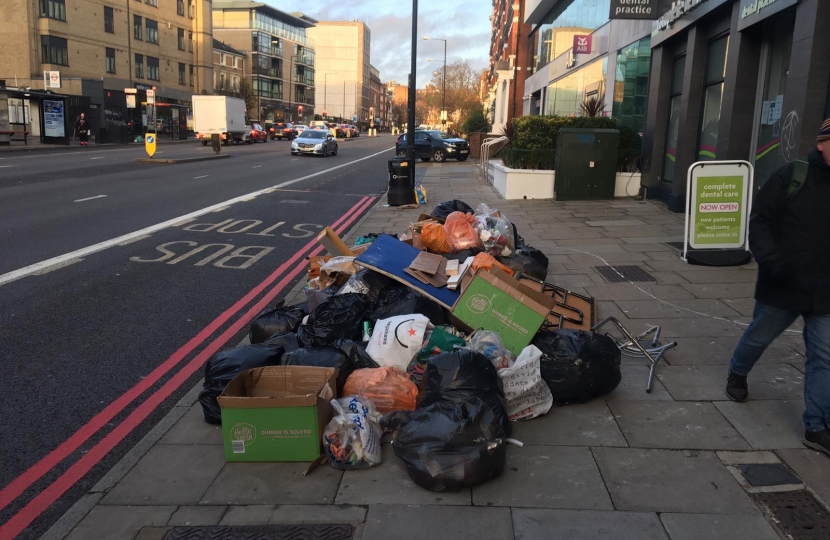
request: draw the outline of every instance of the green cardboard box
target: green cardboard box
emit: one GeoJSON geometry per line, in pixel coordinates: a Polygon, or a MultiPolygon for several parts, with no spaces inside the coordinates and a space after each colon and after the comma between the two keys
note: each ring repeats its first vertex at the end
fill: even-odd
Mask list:
{"type": "Polygon", "coordinates": [[[498,333],[506,348],[518,356],[531,341],[555,305],[555,299],[535,291],[520,283],[505,272],[494,267],[491,271],[479,270],[469,283],[462,282],[463,292],[451,311],[454,317],[472,329],[483,329],[498,333]]]}
{"type": "Polygon", "coordinates": [[[223,440],[227,462],[256,461],[314,461],[322,454],[322,431],[332,417],[331,399],[335,398],[335,387],[336,369],[298,366],[273,366],[248,370],[236,376],[228,385],[218,399],[221,410],[223,440]]]}

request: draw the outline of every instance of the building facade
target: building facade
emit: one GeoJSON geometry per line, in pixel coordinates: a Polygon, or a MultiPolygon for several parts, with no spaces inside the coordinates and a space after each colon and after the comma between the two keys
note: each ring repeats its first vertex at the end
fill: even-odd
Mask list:
{"type": "Polygon", "coordinates": [[[713,160],[747,160],[754,166],[756,188],[763,184],[777,168],[807,153],[815,144],[815,137],[823,119],[830,115],[830,2],[823,0],[776,0],[764,3],[747,0],[698,0],[681,9],[665,7],[660,20],[654,22],[651,35],[652,59],[650,92],[643,145],[643,183],[647,196],[662,198],[674,212],[685,210],[687,171],[694,162],[713,160]]]}
{"type": "Polygon", "coordinates": [[[55,92],[89,97],[88,116],[96,128],[108,121],[131,125],[137,133],[139,126],[147,127],[146,90],[155,88],[158,116],[165,129],[178,134],[176,127],[183,126],[186,134],[187,117],[193,93],[212,92],[212,33],[209,0],[183,0],[169,1],[147,0],[120,1],[114,0],[4,0],[0,5],[0,39],[4,58],[0,65],[0,80],[15,81],[18,87],[44,89],[44,71],[60,72],[60,88],[55,92]],[[137,88],[135,108],[127,99],[125,88],[137,88]]]}
{"type": "Polygon", "coordinates": [[[370,66],[370,92],[369,115],[368,117],[370,126],[380,130],[385,127],[385,120],[386,88],[381,80],[379,70],[373,66],[370,66]]]}
{"type": "Polygon", "coordinates": [[[318,84],[315,93],[319,111],[325,111],[325,116],[344,122],[356,124],[364,130],[368,127],[371,88],[370,73],[371,31],[363,21],[354,21],[321,21],[313,28],[309,28],[309,35],[315,41],[317,56],[318,84]]]}
{"type": "Polygon", "coordinates": [[[487,82],[489,89],[487,106],[490,114],[494,132],[498,132],[511,118],[523,115],[524,82],[527,75],[525,71],[528,64],[528,36],[532,29],[531,25],[525,22],[525,2],[521,0],[493,0],[493,10],[490,18],[492,25],[489,64],[487,82]]]}
{"type": "Polygon", "coordinates": [[[213,82],[214,92],[218,94],[237,93],[240,87],[240,82],[245,75],[245,66],[247,58],[247,54],[232,47],[218,40],[214,39],[213,52],[213,59],[214,73],[213,82]]]}
{"type": "Polygon", "coordinates": [[[281,11],[263,3],[244,0],[213,0],[213,31],[217,39],[248,55],[245,69],[257,97],[257,111],[248,111],[251,118],[264,123],[278,121],[308,122],[315,117],[315,53],[314,44],[307,32],[318,22],[314,19],[298,12],[289,13],[281,11]]]}

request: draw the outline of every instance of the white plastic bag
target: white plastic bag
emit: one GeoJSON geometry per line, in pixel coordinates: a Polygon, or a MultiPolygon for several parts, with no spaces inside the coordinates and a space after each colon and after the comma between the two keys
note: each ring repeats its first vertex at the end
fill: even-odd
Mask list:
{"type": "Polygon", "coordinates": [[[482,354],[488,358],[498,370],[504,369],[513,365],[515,360],[513,353],[505,348],[499,335],[495,332],[483,330],[477,330],[471,339],[468,348],[482,354]]]}
{"type": "Polygon", "coordinates": [[[549,411],[553,403],[553,397],[549,388],[541,376],[541,361],[542,353],[535,345],[529,345],[520,354],[513,366],[501,369],[498,373],[502,381],[507,404],[508,416],[511,421],[526,420],[545,414],[549,411]]]}
{"type": "Polygon", "coordinates": [[[434,328],[428,318],[419,314],[403,315],[377,321],[366,349],[368,355],[381,366],[393,366],[405,372],[409,364],[422,347],[428,330],[434,328]]]}
{"type": "Polygon", "coordinates": [[[335,411],[335,415],[326,427],[323,434],[323,442],[330,464],[334,467],[340,469],[355,469],[366,468],[382,463],[381,442],[382,433],[379,423],[382,416],[368,399],[357,396],[343,398],[332,400],[331,404],[335,411]]]}

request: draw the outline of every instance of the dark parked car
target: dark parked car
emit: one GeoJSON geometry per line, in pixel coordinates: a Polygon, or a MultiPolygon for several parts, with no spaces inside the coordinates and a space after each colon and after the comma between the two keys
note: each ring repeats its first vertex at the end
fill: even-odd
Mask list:
{"type": "MultiPolygon", "coordinates": [[[[463,162],[469,158],[469,145],[467,141],[463,139],[449,136],[448,134],[438,131],[415,131],[415,157],[420,158],[424,161],[434,160],[437,162],[443,162],[447,159],[456,159],[463,162]]],[[[403,134],[396,142],[396,155],[401,156],[406,155],[406,134],[403,134]]]]}
{"type": "Polygon", "coordinates": [[[278,139],[285,139],[292,140],[295,138],[294,127],[292,123],[288,122],[287,123],[277,122],[271,129],[271,140],[278,139]]]}

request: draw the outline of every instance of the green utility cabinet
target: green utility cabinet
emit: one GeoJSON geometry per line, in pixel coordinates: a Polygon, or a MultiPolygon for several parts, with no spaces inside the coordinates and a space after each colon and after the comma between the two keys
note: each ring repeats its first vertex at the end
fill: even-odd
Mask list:
{"type": "Polygon", "coordinates": [[[614,199],[619,139],[619,131],[614,129],[592,129],[562,128],[558,136],[555,175],[554,198],[560,201],[614,199]]]}

